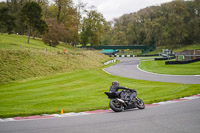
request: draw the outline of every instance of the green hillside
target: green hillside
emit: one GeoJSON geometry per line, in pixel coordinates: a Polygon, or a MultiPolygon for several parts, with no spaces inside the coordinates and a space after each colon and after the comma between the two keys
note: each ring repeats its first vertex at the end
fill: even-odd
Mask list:
{"type": "Polygon", "coordinates": [[[58,73],[69,72],[77,70],[95,68],[103,66],[103,62],[109,60],[110,58],[102,54],[98,51],[79,50],[66,45],[58,46],[60,47],[51,48],[43,43],[40,39],[35,40],[31,40],[29,45],[26,43],[27,37],[14,35],[0,35],[0,73],[0,84],[7,82],[15,81],[24,80],[31,78],[35,78],[37,77],[50,75],[58,73]],[[66,46],[66,52],[64,55],[63,50],[66,46]],[[46,52],[45,47],[47,50],[46,52]]]}
{"type": "Polygon", "coordinates": [[[70,46],[62,44],[57,46],[58,47],[51,47],[45,44],[44,43],[41,39],[42,38],[30,39],[30,43],[28,45],[27,42],[28,37],[26,36],[11,34],[12,35],[4,34],[0,34],[0,50],[17,50],[32,49],[43,50],[47,49],[47,51],[48,51],[52,50],[50,51],[63,50],[65,48],[70,48],[70,46]]]}

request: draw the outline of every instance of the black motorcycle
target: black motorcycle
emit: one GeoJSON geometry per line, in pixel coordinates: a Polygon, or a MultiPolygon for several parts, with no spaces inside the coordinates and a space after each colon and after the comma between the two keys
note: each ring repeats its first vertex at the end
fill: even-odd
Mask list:
{"type": "Polygon", "coordinates": [[[132,91],[127,90],[123,90],[120,92],[114,92],[116,93],[109,92],[105,92],[105,94],[109,97],[107,98],[111,99],[109,103],[110,108],[114,111],[116,112],[120,112],[127,109],[137,108],[139,109],[143,109],[145,108],[145,104],[144,103],[142,99],[141,101],[141,99],[137,97],[135,98],[135,102],[131,102],[130,96],[131,92],[132,91]]]}

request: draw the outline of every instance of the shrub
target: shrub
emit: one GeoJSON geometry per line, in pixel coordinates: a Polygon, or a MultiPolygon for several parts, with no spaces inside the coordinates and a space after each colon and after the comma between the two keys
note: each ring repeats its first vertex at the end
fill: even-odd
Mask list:
{"type": "Polygon", "coordinates": [[[43,39],[44,43],[49,44],[49,46],[55,46],[59,44],[59,41],[66,42],[67,42],[67,37],[69,34],[69,33],[65,28],[63,24],[58,24],[55,18],[50,18],[46,20],[46,22],[48,25],[48,31],[47,33],[43,35],[43,39]]]}

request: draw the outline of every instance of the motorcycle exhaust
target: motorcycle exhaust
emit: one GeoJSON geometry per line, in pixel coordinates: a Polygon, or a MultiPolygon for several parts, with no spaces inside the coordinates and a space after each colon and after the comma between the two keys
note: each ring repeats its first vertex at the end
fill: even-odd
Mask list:
{"type": "Polygon", "coordinates": [[[125,106],[127,106],[127,104],[125,103],[126,102],[121,99],[117,98],[118,101],[125,106]]]}

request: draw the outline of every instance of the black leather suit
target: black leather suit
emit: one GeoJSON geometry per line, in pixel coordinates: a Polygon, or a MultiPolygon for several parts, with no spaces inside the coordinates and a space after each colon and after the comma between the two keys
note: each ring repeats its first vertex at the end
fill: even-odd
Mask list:
{"type": "Polygon", "coordinates": [[[136,94],[136,90],[135,89],[131,89],[121,86],[116,85],[112,85],[111,87],[110,85],[110,92],[119,94],[121,92],[118,92],[119,89],[128,90],[132,91],[131,92],[130,97],[131,101],[135,101],[136,94]]]}

